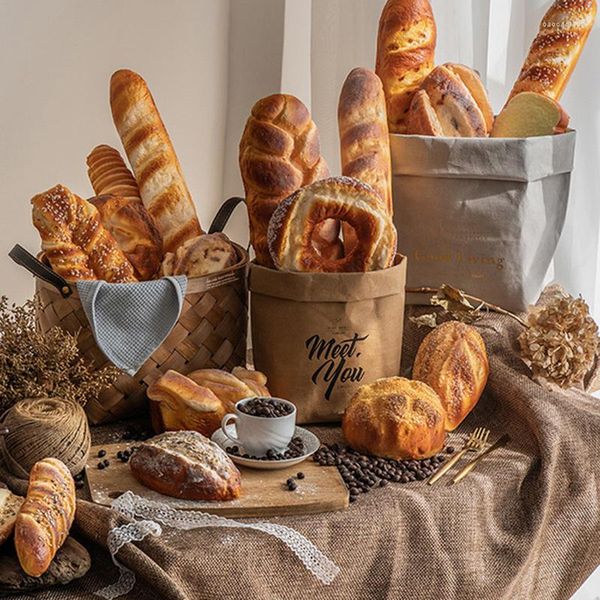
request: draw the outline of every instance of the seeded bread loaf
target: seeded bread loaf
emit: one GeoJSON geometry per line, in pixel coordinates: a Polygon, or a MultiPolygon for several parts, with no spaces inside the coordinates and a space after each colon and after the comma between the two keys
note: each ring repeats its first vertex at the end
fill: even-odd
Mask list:
{"type": "Polygon", "coordinates": [[[174,431],[161,434],[142,443],[130,461],[131,470],[136,479],[150,489],[172,497],[194,500],[230,500],[239,497],[241,489],[241,480],[240,473],[225,452],[213,442],[201,434],[194,431],[174,431]]]}

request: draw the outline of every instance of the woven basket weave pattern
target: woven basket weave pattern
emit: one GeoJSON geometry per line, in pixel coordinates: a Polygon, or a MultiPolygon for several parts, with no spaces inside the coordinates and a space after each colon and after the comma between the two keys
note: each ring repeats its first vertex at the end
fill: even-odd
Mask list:
{"type": "MultiPolygon", "coordinates": [[[[196,294],[190,282],[180,317],[174,328],[160,346],[133,377],[123,374],[94,401],[88,402],[85,409],[91,424],[98,424],[138,415],[145,409],[146,397],[146,387],[170,368],[184,374],[200,368],[216,368],[228,370],[245,363],[247,324],[247,288],[244,276],[247,264],[247,257],[234,269],[241,270],[242,276],[232,282],[196,294]]],[[[36,278],[36,289],[40,302],[40,307],[37,313],[37,324],[43,334],[56,325],[73,334],[78,334],[78,345],[83,356],[97,368],[110,364],[95,342],[84,311],[76,293],[66,299],[52,286],[36,278]]]]}

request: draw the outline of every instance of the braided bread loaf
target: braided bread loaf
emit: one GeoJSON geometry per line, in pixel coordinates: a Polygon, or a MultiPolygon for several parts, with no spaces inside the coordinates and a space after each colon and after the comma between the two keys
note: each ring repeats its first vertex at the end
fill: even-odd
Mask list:
{"type": "Polygon", "coordinates": [[[180,165],[168,134],[146,83],[140,75],[130,70],[119,70],[112,75],[110,86],[110,100],[114,123],[120,136],[135,174],[144,204],[154,219],[163,238],[164,252],[171,252],[184,242],[201,234],[202,232],[193,201],[184,179],[180,165]]]}
{"type": "Polygon", "coordinates": [[[386,97],[389,129],[391,133],[404,133],[406,129],[406,117],[412,98],[422,81],[434,67],[434,56],[436,41],[436,28],[432,9],[429,0],[388,0],[380,17],[377,46],[376,73],[381,78],[386,97]]]}
{"type": "Polygon", "coordinates": [[[74,481],[68,469],[59,459],[47,458],[34,464],[30,473],[29,486],[26,498],[17,515],[15,527],[15,545],[18,558],[24,572],[33,577],[39,577],[47,570],[56,553],[65,542],[74,519],[76,502],[74,481]]]}
{"type": "MultiPolygon", "coordinates": [[[[273,266],[267,243],[267,230],[271,216],[281,201],[301,187],[328,176],[328,168],[320,152],[319,134],[308,110],[302,102],[292,95],[276,94],[259,100],[253,107],[241,139],[239,155],[240,168],[245,190],[250,224],[250,240],[256,254],[256,263],[269,267],[273,266]]],[[[337,230],[331,238],[337,238],[337,230]]]]}
{"type": "Polygon", "coordinates": [[[533,42],[518,78],[509,96],[509,100],[517,94],[526,91],[541,93],[555,100],[559,100],[574,69],[594,23],[597,10],[596,0],[556,0],[542,19],[539,32],[533,42]]]}
{"type": "Polygon", "coordinates": [[[133,175],[126,165],[118,150],[106,145],[100,145],[95,147],[87,157],[88,175],[96,196],[108,194],[113,194],[128,200],[141,202],[141,197],[137,183],[133,175]]]}
{"type": "Polygon", "coordinates": [[[32,198],[33,212],[33,223],[38,230],[42,239],[42,248],[47,259],[55,272],[68,280],[90,279],[100,279],[113,283],[132,282],[136,280],[132,266],[109,231],[103,226],[98,211],[93,205],[59,184],[53,188],[32,198]]]}

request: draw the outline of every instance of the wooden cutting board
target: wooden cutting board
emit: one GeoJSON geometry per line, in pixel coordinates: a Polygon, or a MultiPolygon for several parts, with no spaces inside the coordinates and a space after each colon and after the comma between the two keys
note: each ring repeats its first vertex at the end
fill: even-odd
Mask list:
{"type": "Polygon", "coordinates": [[[131,444],[123,443],[93,446],[86,469],[87,480],[92,500],[98,504],[110,505],[113,500],[126,491],[131,491],[139,496],[164,503],[174,508],[203,511],[229,517],[258,517],[318,513],[345,509],[350,501],[348,491],[336,468],[321,466],[309,459],[295,466],[278,470],[261,470],[239,467],[242,478],[242,495],[236,500],[218,502],[183,500],[166,496],[145,487],[133,477],[128,463],[123,463],[116,458],[117,451],[127,449],[131,444]],[[290,492],[285,485],[287,479],[300,471],[305,474],[305,479],[296,481],[297,489],[290,492]],[[110,460],[110,467],[103,469],[97,469],[98,462],[105,459],[110,460]],[[97,456],[100,449],[106,450],[106,456],[101,459],[97,456]]]}

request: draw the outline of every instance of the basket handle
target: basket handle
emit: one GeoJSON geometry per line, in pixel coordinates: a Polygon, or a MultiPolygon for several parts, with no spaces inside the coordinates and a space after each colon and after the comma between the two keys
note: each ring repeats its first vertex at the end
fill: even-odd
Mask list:
{"type": "Polygon", "coordinates": [[[9,257],[16,263],[26,269],[36,277],[54,286],[61,294],[65,298],[69,297],[73,292],[72,288],[66,280],[51,269],[20,245],[16,244],[9,253],[9,257]]]}
{"type": "Polygon", "coordinates": [[[245,199],[240,197],[231,197],[222,204],[212,222],[209,229],[209,233],[215,233],[222,232],[229,220],[233,212],[238,205],[245,202],[245,199]]]}

